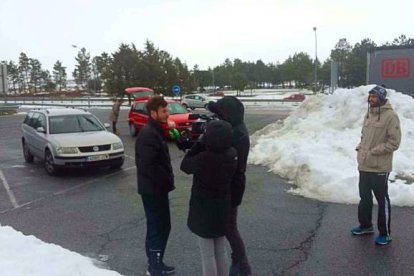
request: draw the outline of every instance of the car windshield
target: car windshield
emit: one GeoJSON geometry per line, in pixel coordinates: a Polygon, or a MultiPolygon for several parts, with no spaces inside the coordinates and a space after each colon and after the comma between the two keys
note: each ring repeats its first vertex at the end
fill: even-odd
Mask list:
{"type": "Polygon", "coordinates": [[[50,134],[71,133],[82,132],[101,131],[105,129],[99,121],[92,115],[66,115],[64,116],[54,116],[49,118],[49,122],[50,134]]]}
{"type": "Polygon", "coordinates": [[[175,114],[181,114],[188,113],[188,111],[179,103],[169,103],[168,106],[168,110],[170,115],[175,114]]]}

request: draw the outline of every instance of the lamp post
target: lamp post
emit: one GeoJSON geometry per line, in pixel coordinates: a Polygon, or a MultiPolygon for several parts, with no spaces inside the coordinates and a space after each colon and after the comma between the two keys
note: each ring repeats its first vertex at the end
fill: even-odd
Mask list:
{"type": "Polygon", "coordinates": [[[317,88],[317,31],[316,33],[317,28],[315,27],[313,27],[313,30],[315,34],[315,60],[314,77],[314,91],[316,94],[317,88]]]}

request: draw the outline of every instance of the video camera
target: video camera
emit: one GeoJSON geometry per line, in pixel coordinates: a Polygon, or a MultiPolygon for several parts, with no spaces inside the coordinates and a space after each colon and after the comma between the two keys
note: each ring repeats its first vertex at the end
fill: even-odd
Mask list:
{"type": "Polygon", "coordinates": [[[189,120],[198,120],[193,123],[191,131],[182,132],[177,139],[175,139],[177,147],[184,152],[192,147],[206,131],[206,127],[208,122],[213,120],[217,120],[218,118],[216,114],[189,114],[189,120]]]}

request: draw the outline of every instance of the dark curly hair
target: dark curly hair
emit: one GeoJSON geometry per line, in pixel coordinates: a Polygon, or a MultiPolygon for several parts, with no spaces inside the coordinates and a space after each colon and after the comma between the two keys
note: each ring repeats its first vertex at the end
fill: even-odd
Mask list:
{"type": "Polygon", "coordinates": [[[147,110],[150,114],[151,111],[158,111],[160,107],[166,107],[168,103],[167,102],[162,96],[154,96],[149,99],[146,105],[147,110]]]}

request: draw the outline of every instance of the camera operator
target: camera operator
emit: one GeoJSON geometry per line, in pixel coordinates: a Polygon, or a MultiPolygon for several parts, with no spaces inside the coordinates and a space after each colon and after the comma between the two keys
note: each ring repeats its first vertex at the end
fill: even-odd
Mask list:
{"type": "Polygon", "coordinates": [[[198,119],[198,121],[192,125],[192,131],[187,130],[180,133],[176,130],[177,134],[172,134],[171,136],[175,142],[178,149],[185,152],[193,147],[196,143],[200,142],[202,144],[205,142],[200,141],[202,137],[206,130],[207,123],[214,120],[218,120],[216,114],[190,114],[191,119],[198,119]],[[195,140],[193,136],[195,134],[199,135],[195,140]]]}
{"type": "Polygon", "coordinates": [[[233,129],[232,146],[237,150],[238,158],[237,170],[232,179],[231,186],[231,207],[228,216],[226,231],[226,237],[230,244],[232,252],[232,264],[230,268],[230,276],[235,275],[251,275],[251,269],[247,258],[244,244],[237,227],[237,222],[238,206],[241,204],[245,188],[246,179],[245,174],[250,144],[249,134],[244,122],[244,107],[240,100],[232,96],[226,96],[216,102],[210,102],[208,105],[208,109],[217,115],[220,120],[224,120],[230,123],[233,129]]]}

